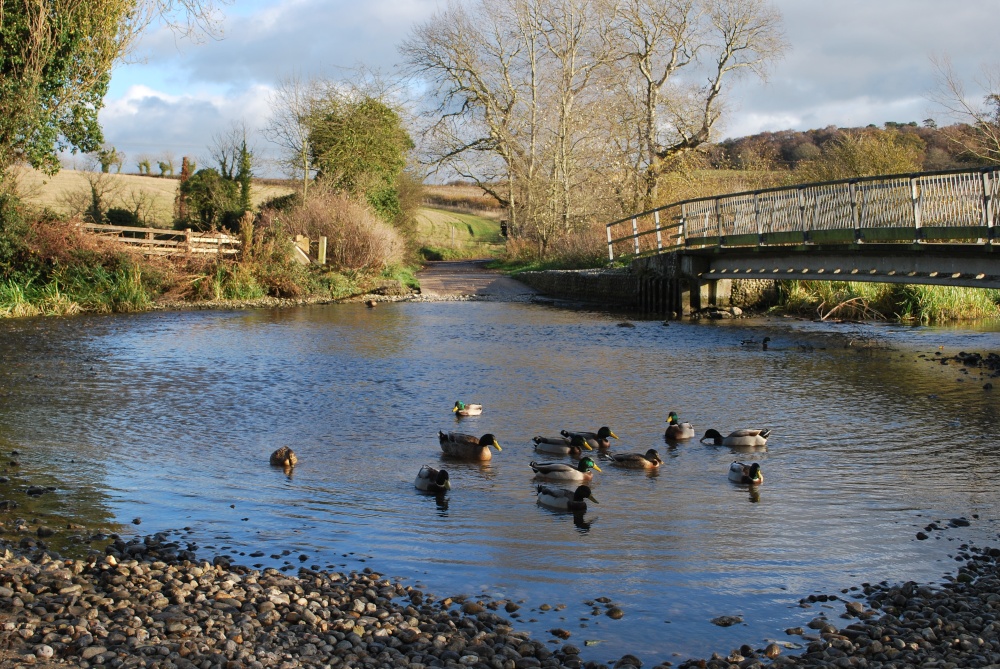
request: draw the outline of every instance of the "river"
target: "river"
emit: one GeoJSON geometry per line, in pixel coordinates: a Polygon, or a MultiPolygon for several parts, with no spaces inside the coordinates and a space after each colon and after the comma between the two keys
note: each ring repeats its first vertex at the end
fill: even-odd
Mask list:
{"type": "Polygon", "coordinates": [[[952,571],[963,541],[986,545],[997,536],[998,393],[979,369],[938,362],[961,351],[1000,351],[1000,333],[990,329],[834,325],[775,318],[705,323],[638,321],[619,327],[620,316],[520,303],[440,302],[317,306],[279,310],[175,312],[0,321],[0,450],[19,449],[21,466],[37,482],[54,484],[52,512],[126,523],[138,518],[135,534],[178,529],[203,558],[222,553],[242,564],[294,569],[302,565],[345,571],[372,568],[442,596],[465,595],[518,601],[517,624],[557,644],[549,629],[564,628],[587,659],[607,661],[630,651],[650,665],[775,640],[802,642],[783,633],[823,613],[836,619],[845,601],[799,605],[811,593],[854,597],[861,582],[913,580],[935,582],[952,571]],[[591,485],[598,500],[582,518],[537,506],[529,461],[542,458],[532,450],[532,436],[611,426],[616,452],[658,450],[666,463],[656,474],[604,467],[591,485]],[[769,427],[768,451],[748,454],[698,443],[666,444],[662,433],[670,409],[698,428],[769,427]],[[484,465],[442,461],[437,430],[495,434],[504,450],[484,465]],[[454,488],[443,501],[420,493],[411,484],[424,463],[449,469],[454,488]],[[766,482],[757,489],[728,482],[726,472],[733,459],[761,462],[766,482]],[[294,448],[301,462],[291,475],[267,465],[268,454],[282,444],[294,448]],[[450,410],[457,399],[484,403],[483,415],[457,420],[450,410]],[[711,619],[739,615],[745,622],[721,629],[711,619]],[[603,614],[610,603],[625,611],[620,621],[603,614]],[[770,336],[768,349],[740,344],[770,336]]]}

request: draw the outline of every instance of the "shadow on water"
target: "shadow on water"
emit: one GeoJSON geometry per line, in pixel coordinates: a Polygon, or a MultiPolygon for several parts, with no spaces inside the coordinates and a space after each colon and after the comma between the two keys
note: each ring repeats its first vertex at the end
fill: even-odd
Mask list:
{"type": "Polygon", "coordinates": [[[844,346],[851,338],[830,324],[786,323],[768,328],[769,350],[748,349],[740,343],[763,335],[748,323],[705,324],[642,322],[620,329],[614,316],[520,304],[482,303],[399,303],[368,310],[357,304],[271,311],[154,313],[129,316],[0,322],[0,447],[20,450],[31,476],[0,486],[0,494],[36,481],[56,481],[52,513],[104,523],[142,517],[142,533],[187,527],[202,551],[263,554],[254,563],[290,569],[303,562],[342,569],[368,568],[421,581],[433,592],[525,600],[518,623],[545,640],[553,627],[567,628],[587,659],[608,660],[630,651],[651,663],[702,655],[777,636],[817,615],[798,607],[800,597],[887,579],[938,580],[950,567],[957,540],[996,538],[993,448],[1000,435],[1000,406],[980,370],[938,363],[935,353],[1000,350],[998,332],[886,326],[878,329],[879,351],[844,346]],[[571,460],[535,452],[531,437],[604,425],[616,432],[615,452],[658,450],[664,462],[656,473],[603,466],[590,485],[601,502],[583,514],[559,513],[537,505],[530,460],[571,460]],[[496,434],[504,450],[483,464],[444,459],[437,442],[438,430],[496,434]],[[767,448],[749,453],[697,441],[708,426],[727,432],[740,427],[771,427],[767,448]],[[448,467],[453,489],[443,496],[421,494],[412,485],[421,464],[448,467]],[[727,481],[729,463],[750,458],[762,465],[766,483],[753,487],[727,481]],[[695,440],[665,441],[665,414],[673,409],[696,427],[695,440]],[[283,444],[296,450],[300,465],[287,473],[267,465],[268,454],[283,444]],[[458,397],[484,404],[483,415],[457,419],[450,410],[458,397]],[[594,612],[593,601],[603,596],[625,612],[621,622],[594,612]],[[709,622],[719,615],[741,615],[745,625],[722,629],[709,622]],[[932,521],[941,525],[925,542],[914,536],[932,521]],[[948,518],[968,517],[970,527],[948,528],[948,518]]]}

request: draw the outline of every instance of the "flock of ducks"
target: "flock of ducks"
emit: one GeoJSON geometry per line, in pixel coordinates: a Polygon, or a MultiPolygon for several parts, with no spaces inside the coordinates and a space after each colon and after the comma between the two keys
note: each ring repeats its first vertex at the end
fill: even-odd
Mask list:
{"type": "MultiPolygon", "coordinates": [[[[655,448],[642,453],[610,453],[611,439],[619,439],[609,427],[603,426],[595,432],[561,430],[558,437],[535,436],[532,440],[536,452],[548,455],[571,456],[577,463],[531,461],[529,465],[539,483],[535,488],[539,504],[555,509],[581,512],[586,510],[588,501],[598,503],[587,483],[593,480],[594,472],[602,472],[591,452],[602,462],[622,468],[652,470],[659,468],[664,462],[655,448]],[[560,487],[551,483],[578,484],[575,488],[560,487]]],[[[479,462],[490,461],[493,456],[492,448],[501,453],[502,447],[491,432],[478,437],[465,433],[439,431],[439,443],[443,454],[450,458],[479,462]]],[[[717,445],[765,448],[770,429],[739,429],[724,437],[716,430],[708,429],[700,441],[717,445]]],[[[452,488],[447,470],[425,465],[419,469],[413,485],[419,490],[441,495],[452,488]]],[[[742,484],[759,485],[764,481],[759,463],[732,462],[728,475],[729,480],[742,484]]],[[[670,411],[664,437],[671,442],[687,440],[696,437],[692,423],[681,422],[677,412],[670,411]]],[[[474,416],[483,414],[483,405],[456,401],[452,409],[457,416],[474,416]]]]}
{"type": "MultiPolygon", "coordinates": [[[[594,472],[602,472],[590,452],[596,452],[601,461],[620,468],[655,470],[664,463],[658,452],[652,448],[643,453],[610,453],[610,439],[619,439],[609,427],[604,426],[593,432],[561,430],[558,437],[537,436],[532,439],[536,451],[545,454],[568,456],[578,459],[576,463],[531,461],[529,465],[538,481],[579,484],[574,490],[541,483],[536,488],[538,502],[550,508],[579,512],[587,510],[587,501],[599,503],[587,485],[593,478],[594,472]]],[[[447,457],[470,461],[484,462],[492,459],[492,448],[501,453],[502,449],[494,434],[487,433],[478,438],[470,434],[439,431],[439,441],[442,452],[447,457]]],[[[708,429],[700,441],[730,447],[756,449],[765,448],[770,429],[738,429],[725,436],[714,429],[708,429]]],[[[448,471],[424,464],[417,474],[413,485],[419,490],[440,495],[452,489],[448,471]]],[[[764,482],[759,463],[732,462],[728,474],[728,480],[742,484],[758,485],[764,482]]],[[[666,441],[673,442],[688,440],[695,436],[695,429],[690,422],[681,422],[678,413],[672,410],[667,416],[666,441]]],[[[283,467],[288,471],[297,464],[298,458],[291,448],[283,446],[270,455],[270,465],[283,467]]],[[[483,405],[456,401],[452,410],[458,417],[482,415],[483,405]]]]}

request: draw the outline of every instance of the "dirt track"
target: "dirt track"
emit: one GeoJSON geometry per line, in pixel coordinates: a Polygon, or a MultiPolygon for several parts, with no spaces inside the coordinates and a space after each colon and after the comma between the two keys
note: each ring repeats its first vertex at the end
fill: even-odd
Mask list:
{"type": "Polygon", "coordinates": [[[514,299],[538,294],[534,289],[500,273],[484,268],[488,260],[465,260],[461,261],[445,261],[429,262],[417,277],[420,282],[422,295],[426,297],[451,297],[469,295],[499,299],[514,299]]]}

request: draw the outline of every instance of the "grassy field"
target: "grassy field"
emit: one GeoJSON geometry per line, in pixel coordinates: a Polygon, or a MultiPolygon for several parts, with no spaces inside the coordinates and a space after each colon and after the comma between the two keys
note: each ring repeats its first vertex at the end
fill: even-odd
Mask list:
{"type": "Polygon", "coordinates": [[[476,258],[493,257],[504,249],[504,239],[500,235],[500,225],[498,221],[478,215],[460,213],[424,207],[419,210],[416,217],[417,225],[417,237],[423,247],[436,253],[443,259],[476,258]]]}
{"type": "MultiPolygon", "coordinates": [[[[24,170],[18,174],[18,188],[26,202],[65,215],[72,213],[80,201],[89,202],[90,187],[86,172],[64,169],[52,177],[34,170],[24,170]]],[[[120,206],[131,210],[130,201],[137,196],[148,198],[151,203],[151,223],[153,227],[168,228],[172,226],[174,199],[179,183],[179,179],[121,174],[102,175],[109,180],[112,196],[104,198],[110,207],[120,206]]],[[[254,183],[250,195],[255,206],[271,198],[293,192],[292,188],[254,183]]]]}

